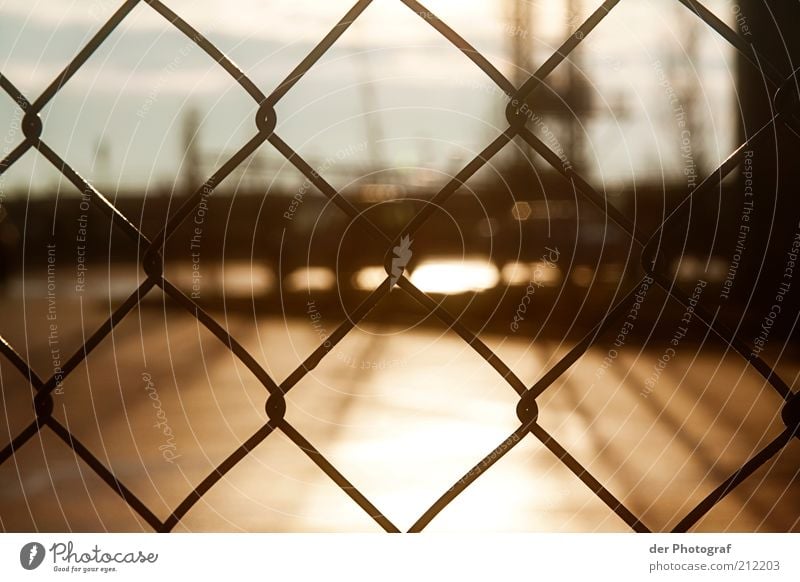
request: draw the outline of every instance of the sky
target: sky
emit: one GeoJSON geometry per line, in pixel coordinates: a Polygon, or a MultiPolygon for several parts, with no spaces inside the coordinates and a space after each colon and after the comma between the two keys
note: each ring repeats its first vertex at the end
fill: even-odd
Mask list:
{"type": "MultiPolygon", "coordinates": [[[[436,181],[454,173],[503,130],[505,98],[477,67],[399,0],[375,0],[327,54],[278,104],[278,135],[318,167],[325,164],[336,187],[375,167],[399,167],[412,179],[436,181]]],[[[146,190],[166,187],[180,176],[184,153],[182,121],[188,109],[199,114],[198,148],[205,154],[204,172],[209,173],[254,134],[255,103],[214,61],[149,6],[141,2],[42,112],[45,141],[79,171],[107,190],[146,190]]],[[[693,144],[708,165],[724,158],[732,147],[736,106],[733,51],[675,0],[623,0],[576,53],[576,64],[591,86],[592,112],[581,117],[587,146],[581,171],[602,184],[627,184],[681,173],[680,137],[667,87],[686,102],[694,94],[697,126],[693,128],[693,144]],[[694,58],[688,56],[693,37],[697,47],[694,58]]],[[[167,5],[210,39],[269,94],[352,5],[350,0],[166,0],[167,5]]],[[[120,4],[120,0],[0,0],[0,71],[33,101],[120,4]]],[[[515,69],[509,55],[514,30],[501,0],[430,0],[424,4],[468,40],[508,77],[515,69]]],[[[582,0],[578,16],[569,17],[561,0],[531,1],[532,27],[523,33],[534,67],[543,61],[600,1],[582,0]]],[[[31,152],[2,177],[3,196],[48,192],[59,182],[59,174],[42,158],[31,152]]],[[[18,127],[20,112],[11,98],[0,95],[1,148],[7,152],[22,139],[18,127]]],[[[287,184],[301,179],[267,144],[257,153],[267,169],[264,179],[287,184]]],[[[554,146],[569,140],[566,128],[545,119],[554,146]]],[[[722,18],[731,23],[733,2],[717,0],[708,3],[722,18]]]]}

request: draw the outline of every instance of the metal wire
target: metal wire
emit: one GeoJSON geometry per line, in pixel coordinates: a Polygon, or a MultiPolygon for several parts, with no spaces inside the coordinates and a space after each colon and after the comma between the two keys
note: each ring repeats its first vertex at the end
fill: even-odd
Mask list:
{"type": "MultiPolygon", "coordinates": [[[[650,237],[645,237],[628,218],[608,204],[604,196],[526,127],[525,104],[551,72],[566,59],[621,0],[605,0],[521,86],[517,87],[453,29],[417,0],[400,0],[481,69],[509,99],[505,114],[510,125],[455,175],[394,240],[369,221],[275,132],[276,116],[274,108],[373,1],[359,0],[281,83],[268,96],[204,36],[159,0],[126,0],[33,103],[0,72],[0,86],[23,110],[22,126],[25,140],[0,162],[0,176],[28,151],[34,148],[138,245],[146,279],[65,363],[60,374],[43,381],[9,343],[0,336],[0,351],[29,382],[36,418],[0,452],[0,466],[44,428],[51,430],[157,532],[169,532],[213,486],[273,432],[281,431],[386,532],[401,531],[285,419],[287,393],[312,370],[393,288],[388,267],[386,280],[293,372],[279,385],[215,319],[163,276],[163,249],[166,242],[197,205],[255,151],[267,141],[354,222],[388,250],[398,243],[400,236],[412,236],[451,195],[516,137],[521,138],[578,192],[599,209],[640,247],[644,271],[674,300],[688,307],[690,298],[653,267],[662,235],[686,216],[690,201],[719,186],[722,179],[740,164],[746,150],[765,136],[774,124],[782,121],[793,131],[792,113],[779,106],[769,123],[754,133],[672,211],[650,237]],[[147,4],[216,61],[258,104],[255,135],[190,196],[151,241],[105,197],[42,140],[41,111],[138,4],[147,4]],[[266,405],[268,420],[197,485],[163,522],[60,422],[53,417],[53,390],[71,374],[153,287],[157,287],[206,327],[253,373],[269,394],[266,405]]],[[[521,425],[427,509],[408,531],[421,532],[436,516],[495,463],[530,435],[544,446],[635,532],[649,532],[649,528],[575,459],[538,421],[537,399],[597,342],[603,332],[623,317],[635,300],[635,289],[608,310],[594,328],[534,384],[528,388],[500,358],[454,316],[402,275],[396,284],[426,310],[446,324],[487,361],[520,397],[517,412],[521,425]]],[[[748,344],[716,320],[716,315],[695,306],[696,317],[704,326],[747,360],[785,401],[781,414],[787,429],[743,465],[679,521],[673,531],[687,531],[726,496],[800,434],[800,398],[748,344]]],[[[678,0],[764,73],[766,82],[774,91],[797,85],[797,72],[784,79],[776,68],[701,3],[691,0],[678,0]]]]}

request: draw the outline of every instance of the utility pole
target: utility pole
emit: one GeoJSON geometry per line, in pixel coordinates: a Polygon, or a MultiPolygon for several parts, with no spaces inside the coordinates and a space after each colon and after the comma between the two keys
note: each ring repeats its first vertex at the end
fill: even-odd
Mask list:
{"type": "MultiPolygon", "coordinates": [[[[585,130],[581,121],[581,117],[591,113],[591,105],[587,85],[581,77],[584,69],[581,47],[577,47],[569,56],[569,61],[562,66],[567,66],[565,99],[567,107],[564,120],[568,128],[569,136],[568,142],[565,147],[567,151],[567,157],[576,168],[583,168],[583,154],[585,150],[585,130]]],[[[568,26],[574,28],[574,23],[578,22],[582,3],[581,0],[567,0],[568,26]]],[[[572,29],[566,32],[571,33],[572,29]]]]}
{"type": "Polygon", "coordinates": [[[199,144],[200,136],[200,113],[196,108],[191,107],[185,111],[183,118],[182,131],[182,145],[183,149],[182,172],[182,187],[186,196],[188,196],[203,184],[202,169],[202,155],[199,144]]]}
{"type": "MultiPolygon", "coordinates": [[[[528,0],[505,0],[506,23],[505,32],[509,40],[509,51],[511,59],[511,72],[510,79],[517,90],[525,83],[531,74],[530,36],[531,22],[531,5],[528,0]]],[[[515,175],[518,170],[521,174],[531,163],[530,147],[519,139],[512,164],[515,175]]],[[[500,122],[505,124],[505,118],[500,122]]]]}
{"type": "Polygon", "coordinates": [[[92,172],[94,179],[98,186],[102,186],[111,182],[110,162],[111,158],[110,146],[102,135],[96,141],[95,146],[94,157],[92,167],[92,172]]]}
{"type": "MultiPolygon", "coordinates": [[[[542,87],[526,102],[536,118],[528,125],[534,133],[539,134],[544,125],[555,134],[561,129],[564,143],[545,143],[550,149],[563,151],[571,165],[581,169],[586,139],[584,125],[586,116],[591,115],[593,110],[587,83],[584,79],[582,53],[580,46],[570,53],[568,60],[544,81],[550,88],[542,87]]],[[[533,73],[531,40],[535,6],[531,0],[506,0],[505,8],[507,17],[506,31],[509,37],[509,49],[512,61],[511,81],[518,88],[527,81],[533,73]]],[[[582,0],[567,0],[567,25],[565,31],[557,31],[555,36],[560,35],[565,38],[580,21],[578,17],[582,8],[582,0]]],[[[522,149],[516,164],[530,165],[530,153],[527,147],[522,149]]],[[[554,27],[558,23],[542,22],[540,27],[554,27]]]]}
{"type": "Polygon", "coordinates": [[[512,67],[511,80],[516,87],[520,87],[527,79],[531,72],[530,38],[531,16],[531,5],[528,0],[506,0],[507,23],[506,32],[509,36],[512,67]]]}

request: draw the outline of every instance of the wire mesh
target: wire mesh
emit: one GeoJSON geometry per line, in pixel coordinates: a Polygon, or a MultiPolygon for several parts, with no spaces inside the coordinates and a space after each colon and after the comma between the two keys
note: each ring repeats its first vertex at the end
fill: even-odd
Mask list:
{"type": "MultiPolygon", "coordinates": [[[[767,129],[780,122],[796,133],[794,118],[798,79],[796,73],[784,79],[773,65],[701,3],[691,0],[678,0],[764,73],[766,83],[776,93],[771,120],[747,139],[723,163],[686,196],[649,237],[644,234],[583,177],[528,128],[527,102],[547,78],[622,0],[605,0],[520,87],[515,87],[491,62],[418,0],[400,0],[470,60],[507,96],[507,128],[448,181],[397,237],[390,237],[368,220],[276,133],[276,104],[302,79],[372,2],[359,0],[278,86],[268,96],[215,45],[159,0],[127,0],[109,19],[37,98],[31,102],[4,74],[0,74],[0,85],[23,111],[22,128],[25,138],[0,164],[0,176],[30,150],[37,151],[137,244],[146,278],[65,363],[60,374],[41,379],[13,346],[0,336],[0,351],[30,384],[36,417],[0,453],[0,466],[43,429],[50,429],[157,532],[170,532],[200,499],[252,450],[278,430],[291,441],[386,532],[399,532],[398,528],[286,419],[286,394],[321,363],[328,353],[396,286],[449,327],[497,372],[520,398],[517,408],[519,427],[452,486],[416,520],[409,531],[421,532],[439,513],[506,454],[528,437],[537,440],[636,533],[651,530],[538,423],[537,399],[597,342],[601,334],[623,318],[635,299],[636,287],[609,309],[582,339],[532,386],[526,385],[477,335],[403,275],[392,277],[391,250],[404,237],[413,236],[442,204],[511,141],[520,137],[578,192],[598,208],[640,248],[645,280],[653,280],[675,301],[689,307],[691,298],[654,267],[662,236],[685,216],[692,200],[714,190],[741,162],[747,150],[767,134],[767,129]],[[198,205],[264,143],[269,143],[342,211],[387,251],[386,279],[283,382],[277,383],[224,327],[164,276],[163,250],[167,240],[198,205]],[[189,197],[151,241],[99,191],[42,139],[41,111],[138,4],[146,4],[210,56],[248,93],[258,106],[255,134],[189,197]],[[266,410],[268,420],[201,481],[163,521],[54,416],[54,391],[156,286],[209,330],[253,373],[267,391],[266,410]]],[[[800,430],[800,399],[770,365],[753,352],[752,346],[718,321],[716,314],[695,306],[697,321],[748,361],[785,402],[780,413],[786,429],[727,478],[679,521],[673,531],[689,531],[700,519],[758,469],[781,451],[800,430]]]]}

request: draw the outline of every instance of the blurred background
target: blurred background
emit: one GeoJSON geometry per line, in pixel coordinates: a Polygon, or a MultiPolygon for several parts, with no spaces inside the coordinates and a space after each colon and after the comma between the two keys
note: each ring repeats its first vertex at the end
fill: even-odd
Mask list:
{"type": "MultiPolygon", "coordinates": [[[[506,129],[506,95],[474,64],[401,1],[375,0],[324,56],[277,104],[277,134],[370,221],[391,236],[399,236],[417,213],[435,204],[435,212],[407,245],[406,276],[482,339],[530,387],[627,293],[639,287],[642,301],[620,346],[618,323],[539,399],[541,425],[653,530],[667,529],[783,429],[780,398],[740,356],[655,285],[641,288],[640,247],[521,140],[510,143],[441,205],[432,199],[451,178],[506,129]]],[[[692,190],[773,115],[773,92],[760,70],[678,1],[622,0],[549,77],[531,101],[529,128],[568,166],[579,173],[648,238],[692,190]]],[[[517,427],[515,392],[454,331],[402,291],[394,290],[287,396],[289,420],[399,527],[408,527],[430,504],[517,427]]],[[[264,144],[195,209],[166,244],[163,274],[224,326],[278,382],[286,378],[384,281],[387,251],[321,193],[270,144],[264,144]]],[[[145,3],[139,4],[42,111],[42,139],[149,237],[154,237],[203,182],[254,135],[257,105],[216,62],[145,3]]],[[[163,519],[203,477],[265,422],[263,386],[230,352],[186,311],[155,289],[65,381],[53,414],[163,519]]],[[[799,294],[790,274],[800,222],[797,135],[775,124],[720,186],[692,200],[686,217],[658,236],[657,270],[744,339],[793,387],[799,370],[796,337],[799,294]],[[779,294],[780,317],[769,317],[779,294]]],[[[49,378],[145,279],[135,243],[33,149],[0,175],[0,333],[43,378],[49,378]]],[[[274,433],[189,512],[178,530],[359,531],[378,527],[286,438],[274,433]]],[[[546,449],[530,436],[430,524],[432,530],[624,531],[627,527],[546,449]]],[[[62,443],[45,431],[0,467],[0,526],[4,530],[136,530],[149,528],[62,443]]],[[[234,61],[266,94],[275,89],[353,4],[349,0],[165,2],[234,61]]],[[[424,4],[519,87],[600,4],[598,0],[430,0],[424,4]]],[[[114,0],[0,0],[0,73],[35,100],[120,5],[114,0]]],[[[794,441],[698,524],[698,530],[793,531],[800,529],[799,445],[794,441]]],[[[797,2],[707,0],[706,6],[787,77],[798,65],[797,2]]],[[[2,448],[34,418],[28,381],[0,358],[2,448]]],[[[20,107],[0,94],[3,159],[23,140],[20,107]]]]}

